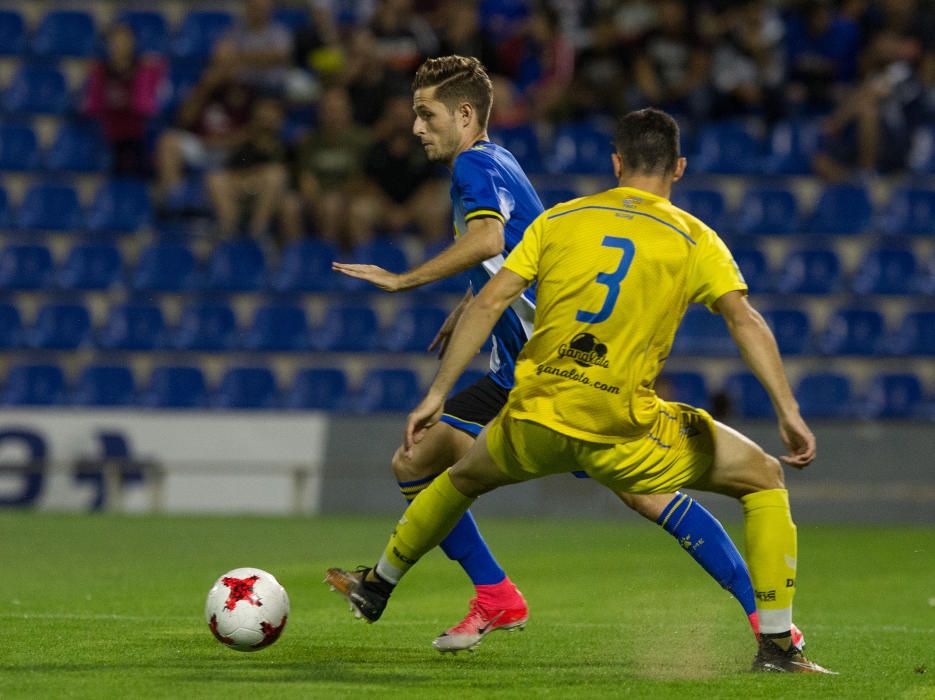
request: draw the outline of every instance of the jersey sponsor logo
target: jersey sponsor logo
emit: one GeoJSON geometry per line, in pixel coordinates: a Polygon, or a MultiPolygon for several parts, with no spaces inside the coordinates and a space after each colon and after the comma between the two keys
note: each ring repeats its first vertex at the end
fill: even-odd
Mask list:
{"type": "Polygon", "coordinates": [[[755,598],[760,601],[768,602],[776,600],[776,589],[765,591],[755,591],[755,598]]]}
{"type": "Polygon", "coordinates": [[[607,346],[591,333],[579,333],[568,343],[563,343],[558,350],[559,357],[563,358],[568,357],[574,360],[579,366],[586,367],[597,366],[605,368],[610,367],[606,357],[608,350],[607,346]]]}

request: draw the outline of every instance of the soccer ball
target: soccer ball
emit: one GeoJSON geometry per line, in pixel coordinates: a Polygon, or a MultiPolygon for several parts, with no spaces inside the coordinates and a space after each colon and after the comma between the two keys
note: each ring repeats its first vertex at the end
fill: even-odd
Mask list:
{"type": "Polygon", "coordinates": [[[254,568],[240,568],[230,571],[218,578],[208,593],[205,609],[205,618],[215,638],[224,645],[239,651],[255,651],[269,646],[279,638],[286,624],[289,611],[289,600],[286,591],[272,575],[265,571],[254,568]]]}

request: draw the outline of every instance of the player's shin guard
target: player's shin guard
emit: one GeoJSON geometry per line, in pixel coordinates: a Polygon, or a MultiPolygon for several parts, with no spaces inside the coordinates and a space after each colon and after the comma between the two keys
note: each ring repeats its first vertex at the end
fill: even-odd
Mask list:
{"type": "Polygon", "coordinates": [[[787,489],[771,489],[750,494],[740,499],[744,507],[746,552],[753,582],[761,632],[766,635],[787,633],[792,627],[792,605],[795,589],[797,549],[797,532],[791,517],[787,489]]]}
{"type": "Polygon", "coordinates": [[[746,563],[731,539],[716,518],[700,504],[688,496],[678,492],[659,517],[657,523],[677,540],[686,552],[713,578],[725,589],[734,595],[743,608],[751,625],[757,634],[757,612],[752,583],[746,563]]]}
{"type": "MultiPolygon", "coordinates": [[[[487,586],[500,583],[506,578],[506,574],[497,562],[482,536],[470,511],[467,511],[441,543],[440,547],[449,559],[456,561],[460,564],[475,586],[487,586]]],[[[399,482],[400,490],[409,503],[437,477],[433,476],[423,479],[406,482],[399,482]]]]}
{"type": "Polygon", "coordinates": [[[445,471],[417,496],[404,513],[397,525],[377,566],[377,573],[385,580],[394,584],[425,554],[442,541],[468,509],[475,499],[463,495],[454,487],[448,471],[445,471]]]}

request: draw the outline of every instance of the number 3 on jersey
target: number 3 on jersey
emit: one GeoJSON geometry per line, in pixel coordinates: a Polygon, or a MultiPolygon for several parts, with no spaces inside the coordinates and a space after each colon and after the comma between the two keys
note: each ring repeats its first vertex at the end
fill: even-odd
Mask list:
{"type": "Polygon", "coordinates": [[[620,237],[606,236],[602,242],[602,246],[608,248],[616,248],[622,250],[622,255],[617,269],[611,273],[600,272],[596,277],[595,282],[608,287],[607,295],[600,310],[596,312],[579,310],[576,315],[576,321],[593,324],[600,323],[609,318],[618,299],[621,284],[628,273],[635,254],[635,247],[632,240],[620,237]]]}

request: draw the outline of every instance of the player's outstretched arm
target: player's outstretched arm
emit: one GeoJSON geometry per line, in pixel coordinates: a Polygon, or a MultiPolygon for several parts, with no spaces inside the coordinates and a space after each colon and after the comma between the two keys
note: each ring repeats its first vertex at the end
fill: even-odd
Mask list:
{"type": "Polygon", "coordinates": [[[721,313],[734,340],[738,346],[745,362],[768,392],[778,418],[781,437],[789,453],[780,459],[787,464],[802,469],[813,461],[816,455],[815,437],[800,415],[799,408],[787,379],[775,339],[764,319],[752,306],[745,295],[738,291],[732,291],[720,297],[715,304],[716,310],[721,313]]]}
{"type": "Polygon", "coordinates": [[[480,349],[505,309],[517,299],[530,283],[510,270],[503,267],[484,287],[463,312],[452,334],[448,350],[443,358],[435,378],[424,399],[409,416],[404,437],[405,451],[410,454],[413,445],[420,442],[426,431],[440,419],[444,400],[464,370],[480,349]]]}
{"type": "Polygon", "coordinates": [[[503,252],[504,246],[503,224],[499,219],[487,217],[473,219],[468,222],[465,234],[455,240],[453,244],[434,257],[409,271],[397,274],[374,265],[332,262],[332,270],[354,278],[364,280],[385,291],[396,292],[410,289],[453,276],[503,252]]]}

